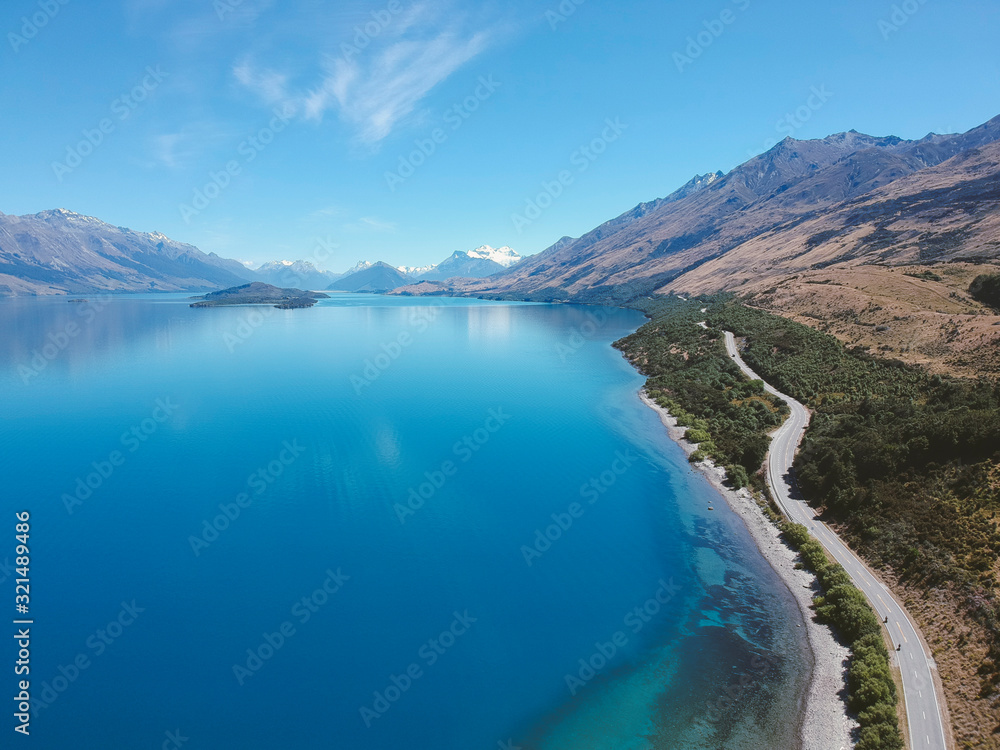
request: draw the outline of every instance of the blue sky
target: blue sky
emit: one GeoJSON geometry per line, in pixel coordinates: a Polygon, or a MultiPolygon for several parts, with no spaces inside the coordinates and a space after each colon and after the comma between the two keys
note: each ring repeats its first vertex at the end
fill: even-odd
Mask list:
{"type": "Polygon", "coordinates": [[[509,245],[523,254],[537,253],[564,235],[577,236],[638,203],[668,194],[699,172],[730,169],[784,137],[813,138],[849,129],[918,139],[929,132],[961,132],[1000,114],[1000,8],[994,0],[848,0],[837,3],[750,0],[601,2],[594,0],[452,2],[276,0],[7,0],[0,15],[0,212],[22,215],[60,206],[141,231],[158,231],[228,257],[251,261],[314,258],[320,241],[338,246],[322,266],[341,271],[361,258],[410,265],[430,263],[482,244],[509,245]]]}

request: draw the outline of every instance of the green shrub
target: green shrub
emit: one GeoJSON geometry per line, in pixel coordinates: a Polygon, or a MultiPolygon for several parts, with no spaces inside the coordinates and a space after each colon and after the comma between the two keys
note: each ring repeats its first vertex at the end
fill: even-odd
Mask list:
{"type": "Polygon", "coordinates": [[[880,723],[862,727],[858,743],[854,750],[902,750],[904,746],[898,727],[898,722],[880,723]]]}
{"type": "Polygon", "coordinates": [[[737,489],[749,486],[750,481],[745,468],[740,465],[730,465],[726,467],[727,476],[729,480],[737,489]]]}
{"type": "Polygon", "coordinates": [[[700,443],[710,441],[710,435],[706,432],[692,427],[687,430],[685,436],[687,440],[693,443],[700,443]]]}
{"type": "Polygon", "coordinates": [[[901,750],[903,746],[896,713],[898,698],[890,667],[888,652],[882,639],[881,625],[861,591],[854,586],[845,570],[838,564],[830,563],[822,547],[801,524],[786,523],[781,526],[784,537],[799,550],[804,566],[816,573],[824,594],[813,601],[817,619],[833,626],[850,645],[852,654],[848,672],[849,707],[857,713],[862,729],[857,747],[869,750],[901,750]]]}

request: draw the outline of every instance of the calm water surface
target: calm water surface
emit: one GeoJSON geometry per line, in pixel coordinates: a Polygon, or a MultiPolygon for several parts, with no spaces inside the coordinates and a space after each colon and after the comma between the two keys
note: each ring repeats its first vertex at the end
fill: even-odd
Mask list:
{"type": "MultiPolygon", "coordinates": [[[[185,748],[297,748],[488,750],[509,746],[548,749],[793,747],[796,713],[809,663],[794,603],[756,551],[745,528],[670,442],[656,416],[635,398],[642,380],[609,344],[642,324],[637,313],[612,309],[343,295],[307,310],[190,309],[181,294],[70,304],[65,299],[0,300],[0,453],[3,459],[4,558],[13,556],[14,510],[31,510],[33,747],[92,749],[160,748],[179,729],[185,748]]],[[[12,598],[13,579],[0,585],[12,598]]]]}

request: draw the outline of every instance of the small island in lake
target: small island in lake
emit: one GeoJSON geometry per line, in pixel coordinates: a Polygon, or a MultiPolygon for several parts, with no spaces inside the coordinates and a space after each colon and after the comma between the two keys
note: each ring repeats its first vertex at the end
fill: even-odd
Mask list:
{"type": "Polygon", "coordinates": [[[319,299],[328,299],[330,295],[320,292],[312,292],[291,288],[280,288],[261,282],[253,282],[240,286],[234,287],[193,298],[199,301],[189,305],[194,308],[240,305],[272,305],[280,309],[311,308],[319,299]]]}

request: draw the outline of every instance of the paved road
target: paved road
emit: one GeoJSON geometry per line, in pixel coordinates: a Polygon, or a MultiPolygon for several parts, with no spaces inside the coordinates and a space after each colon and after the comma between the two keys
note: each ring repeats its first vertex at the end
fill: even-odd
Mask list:
{"type": "MultiPolygon", "coordinates": [[[[765,390],[788,403],[792,414],[773,436],[767,466],[769,485],[780,507],[790,519],[807,527],[849,574],[859,589],[864,592],[881,618],[888,617],[887,628],[893,642],[902,648],[895,656],[902,675],[904,698],[912,750],[947,750],[943,720],[931,670],[937,670],[932,656],[925,652],[915,626],[906,612],[881,582],[816,515],[812,508],[802,501],[791,477],[791,469],[794,457],[809,421],[809,413],[801,403],[777,391],[765,382],[765,390]]],[[[729,355],[750,379],[762,380],[740,357],[733,334],[725,331],[725,343],[729,355]]]]}

